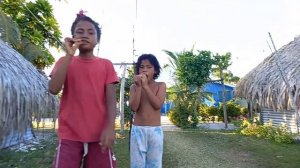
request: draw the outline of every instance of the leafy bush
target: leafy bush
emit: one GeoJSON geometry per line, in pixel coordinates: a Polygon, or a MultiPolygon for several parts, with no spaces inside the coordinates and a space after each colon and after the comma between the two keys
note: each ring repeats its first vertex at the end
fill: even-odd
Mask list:
{"type": "Polygon", "coordinates": [[[249,111],[248,112],[248,108],[242,107],[241,110],[241,115],[243,115],[243,116],[247,115],[249,111]]]}
{"type": "MultiPolygon", "coordinates": [[[[229,117],[233,117],[233,118],[237,117],[241,115],[241,106],[239,104],[238,105],[236,101],[232,100],[227,102],[226,103],[226,108],[227,116],[229,117]]],[[[221,106],[219,107],[220,113],[218,113],[222,116],[224,115],[223,110],[223,106],[221,103],[221,106]]]]}
{"type": "Polygon", "coordinates": [[[208,106],[205,104],[201,104],[199,108],[199,114],[201,118],[202,121],[218,121],[220,118],[220,112],[219,108],[212,106],[208,106]]]}
{"type": "Polygon", "coordinates": [[[217,108],[213,106],[212,106],[208,108],[208,114],[211,116],[220,116],[220,110],[217,108]]]}
{"type": "MultiPolygon", "coordinates": [[[[226,103],[226,110],[229,123],[230,122],[234,121],[244,116],[248,113],[248,109],[243,107],[238,104],[237,100],[233,99],[234,100],[231,100],[227,102],[226,103]]],[[[223,119],[224,115],[223,108],[223,104],[221,103],[218,110],[219,110],[219,115],[220,119],[224,120],[223,119]]]]}
{"type": "Polygon", "coordinates": [[[126,127],[129,127],[130,125],[131,114],[132,112],[129,106],[125,104],[124,109],[124,123],[126,127]]]}
{"type": "Polygon", "coordinates": [[[182,128],[196,128],[198,123],[199,123],[199,115],[194,105],[195,99],[194,99],[188,95],[186,94],[181,94],[183,95],[178,95],[176,100],[174,102],[174,107],[169,111],[168,116],[171,122],[175,125],[182,128]]]}
{"type": "Polygon", "coordinates": [[[289,143],[294,143],[295,141],[293,138],[292,134],[288,132],[287,127],[283,125],[279,127],[273,127],[271,123],[264,125],[259,124],[261,123],[255,123],[257,122],[252,123],[248,120],[243,120],[239,131],[241,135],[253,136],[270,140],[280,143],[286,143],[291,144],[289,143]]]}
{"type": "Polygon", "coordinates": [[[202,121],[209,121],[209,117],[210,115],[208,111],[208,110],[210,107],[205,104],[201,104],[199,108],[199,115],[202,121]]]}

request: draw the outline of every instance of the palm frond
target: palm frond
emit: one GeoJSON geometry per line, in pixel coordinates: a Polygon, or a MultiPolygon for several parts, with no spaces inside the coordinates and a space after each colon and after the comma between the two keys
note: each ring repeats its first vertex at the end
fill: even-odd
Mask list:
{"type": "Polygon", "coordinates": [[[170,57],[168,59],[171,65],[174,70],[177,69],[177,64],[178,60],[177,62],[178,57],[177,54],[167,50],[162,50],[170,57]]]}
{"type": "Polygon", "coordinates": [[[207,92],[204,91],[200,92],[201,96],[200,98],[203,98],[208,100],[214,103],[215,101],[213,97],[213,94],[211,92],[207,92]]]}

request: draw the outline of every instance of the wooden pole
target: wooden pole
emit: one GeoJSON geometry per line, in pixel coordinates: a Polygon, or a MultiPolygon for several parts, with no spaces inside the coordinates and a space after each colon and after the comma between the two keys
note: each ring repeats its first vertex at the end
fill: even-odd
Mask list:
{"type": "Polygon", "coordinates": [[[125,88],[126,78],[125,78],[127,67],[128,65],[132,65],[135,63],[113,63],[113,65],[121,65],[121,68],[123,65],[123,71],[121,77],[120,95],[119,107],[120,113],[120,133],[123,134],[124,132],[124,124],[125,126],[124,119],[124,115],[125,103],[124,98],[125,100],[124,94],[125,96],[125,88]]]}
{"type": "Polygon", "coordinates": [[[126,81],[125,77],[126,69],[127,68],[125,64],[123,67],[123,71],[121,80],[120,95],[120,104],[119,102],[120,106],[120,124],[121,128],[120,129],[120,133],[123,134],[124,132],[124,110],[125,106],[124,101],[125,85],[125,79],[126,81]]]}
{"type": "Polygon", "coordinates": [[[253,102],[251,99],[249,102],[249,117],[248,115],[249,119],[253,119],[253,102]]]}

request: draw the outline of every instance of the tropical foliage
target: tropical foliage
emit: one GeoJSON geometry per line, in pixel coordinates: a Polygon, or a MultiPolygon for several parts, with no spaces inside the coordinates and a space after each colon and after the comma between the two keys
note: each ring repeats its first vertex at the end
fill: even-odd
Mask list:
{"type": "MultiPolygon", "coordinates": [[[[195,128],[197,125],[199,121],[198,116],[199,116],[197,110],[197,105],[195,105],[198,100],[197,99],[197,94],[190,94],[189,92],[185,92],[181,91],[176,93],[175,100],[173,100],[173,101],[175,105],[168,113],[168,116],[171,122],[177,126],[183,128],[195,128]]],[[[168,93],[171,94],[172,96],[172,93],[168,93]]]]}
{"type": "Polygon", "coordinates": [[[53,64],[55,60],[51,54],[48,48],[51,47],[59,48],[62,46],[60,41],[61,35],[57,22],[53,15],[53,9],[49,2],[46,0],[27,1],[23,0],[3,0],[0,4],[0,31],[1,35],[0,38],[12,46],[16,50],[20,53],[29,61],[39,69],[44,69],[44,68],[53,64]]]}
{"type": "MultiPolygon", "coordinates": [[[[132,112],[130,108],[126,102],[129,101],[129,97],[130,87],[133,83],[134,69],[133,69],[134,67],[132,65],[131,67],[127,69],[128,73],[128,75],[125,80],[124,95],[124,123],[128,128],[130,121],[132,112]]],[[[120,95],[121,83],[117,84],[117,101],[120,102],[120,95]]]]}
{"type": "MultiPolygon", "coordinates": [[[[199,114],[202,121],[223,121],[224,117],[222,103],[219,107],[209,106],[205,104],[201,104],[200,106],[201,106],[199,110],[199,114]]],[[[226,104],[226,110],[228,117],[229,121],[235,121],[241,118],[244,118],[245,115],[246,117],[247,111],[248,113],[247,108],[245,108],[240,105],[239,105],[237,101],[233,99],[234,100],[227,101],[226,104]]]]}
{"type": "Polygon", "coordinates": [[[231,53],[229,52],[223,55],[219,55],[218,53],[214,55],[214,64],[212,70],[212,75],[218,78],[219,79],[223,79],[224,81],[224,83],[234,83],[236,84],[239,80],[240,78],[236,76],[233,75],[231,71],[228,70],[228,68],[231,64],[231,53]]]}
{"type": "Polygon", "coordinates": [[[178,126],[185,128],[196,127],[199,121],[198,116],[199,118],[198,112],[199,104],[204,98],[204,94],[201,90],[202,85],[205,84],[209,77],[211,67],[213,63],[212,54],[210,51],[197,51],[197,53],[194,53],[193,49],[189,51],[183,51],[179,53],[173,53],[169,51],[165,50],[165,51],[170,57],[170,65],[175,71],[175,76],[178,82],[174,88],[173,94],[175,106],[169,113],[169,116],[172,122],[178,126]]]}
{"type": "Polygon", "coordinates": [[[176,75],[180,83],[180,84],[185,85],[191,87],[195,86],[199,89],[202,85],[206,83],[209,77],[210,71],[213,63],[212,54],[210,51],[198,51],[198,53],[193,53],[193,51],[184,51],[179,54],[178,61],[177,59],[178,65],[176,71],[176,75]]]}
{"type": "MultiPolygon", "coordinates": [[[[199,111],[203,112],[207,110],[200,108],[206,108],[202,105],[205,99],[212,99],[210,94],[202,91],[202,86],[208,82],[213,80],[210,79],[211,74],[223,82],[235,82],[239,80],[239,78],[234,76],[231,72],[227,70],[231,63],[231,53],[227,53],[223,55],[214,54],[210,51],[202,50],[195,53],[193,48],[189,51],[183,51],[178,53],[165,50],[164,51],[169,57],[169,64],[165,65],[165,67],[171,67],[174,71],[174,79],[176,82],[176,84],[169,93],[176,93],[171,96],[176,106],[170,111],[169,115],[171,119],[176,125],[184,127],[189,127],[197,125],[200,115],[199,111]],[[182,101],[188,101],[186,102],[180,102],[182,101]]],[[[227,118],[226,107],[226,103],[223,104],[224,113],[219,112],[218,114],[224,114],[224,116],[219,118],[227,118]]],[[[224,121],[227,123],[227,120],[224,121]]]]}
{"type": "Polygon", "coordinates": [[[272,126],[272,122],[270,122],[264,125],[258,122],[252,122],[248,120],[242,120],[242,123],[239,132],[240,134],[250,136],[254,136],[260,138],[266,139],[280,143],[286,143],[291,144],[289,143],[294,143],[295,141],[292,134],[289,132],[287,127],[283,125],[276,127],[272,126]]]}

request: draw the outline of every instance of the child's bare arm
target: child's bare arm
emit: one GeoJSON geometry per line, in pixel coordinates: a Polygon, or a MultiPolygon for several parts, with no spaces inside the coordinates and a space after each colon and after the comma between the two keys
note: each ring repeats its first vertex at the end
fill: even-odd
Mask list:
{"type": "Polygon", "coordinates": [[[140,104],[141,94],[142,87],[140,86],[135,85],[131,85],[130,90],[129,105],[132,111],[137,112],[139,108],[140,104]]]}
{"type": "Polygon", "coordinates": [[[115,128],[115,124],[116,108],[116,89],[114,84],[107,84],[106,87],[106,99],[107,115],[107,124],[104,131],[103,132],[101,137],[100,138],[101,146],[103,151],[106,148],[110,148],[112,147],[115,136],[115,131],[114,133],[115,128]]]}
{"type": "Polygon", "coordinates": [[[54,75],[53,73],[49,82],[49,91],[50,93],[55,95],[59,93],[60,92],[65,81],[66,76],[68,68],[68,66],[71,60],[71,57],[69,56],[64,56],[62,62],[59,66],[54,75]]]}
{"type": "Polygon", "coordinates": [[[166,84],[163,82],[159,84],[158,92],[156,96],[154,92],[153,94],[153,91],[149,88],[151,87],[144,87],[145,93],[146,91],[146,96],[148,97],[149,101],[153,108],[157,110],[161,108],[166,96],[166,84]]]}
{"type": "Polygon", "coordinates": [[[106,103],[108,115],[108,124],[109,124],[108,126],[114,129],[115,125],[116,109],[116,91],[115,84],[107,84],[106,87],[106,99],[107,103],[106,103]]]}

